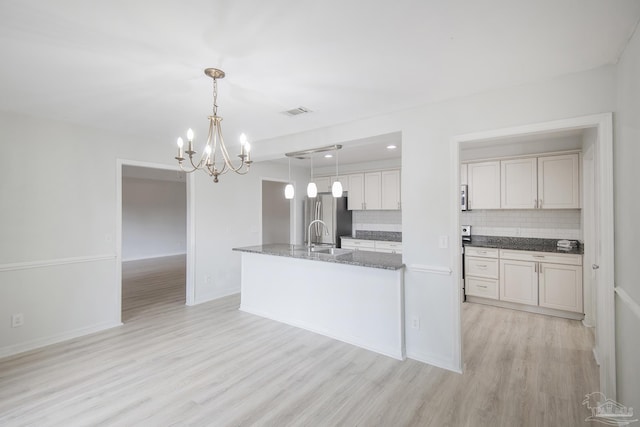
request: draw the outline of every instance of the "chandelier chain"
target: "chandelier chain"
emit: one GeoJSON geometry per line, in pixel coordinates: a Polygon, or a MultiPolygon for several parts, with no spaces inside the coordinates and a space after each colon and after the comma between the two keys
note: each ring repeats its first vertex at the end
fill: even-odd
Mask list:
{"type": "Polygon", "coordinates": [[[217,80],[215,77],[213,80],[213,116],[217,116],[217,109],[218,107],[217,102],[218,88],[217,84],[217,80]]]}

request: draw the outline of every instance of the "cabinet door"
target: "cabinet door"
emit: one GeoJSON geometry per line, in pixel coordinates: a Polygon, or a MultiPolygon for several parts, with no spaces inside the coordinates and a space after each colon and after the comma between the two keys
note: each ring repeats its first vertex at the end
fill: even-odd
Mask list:
{"type": "Polygon", "coordinates": [[[468,180],[469,202],[469,209],[500,209],[500,161],[491,161],[493,162],[468,163],[468,180]]]}
{"type": "Polygon", "coordinates": [[[460,184],[463,185],[467,185],[468,183],[468,165],[466,164],[461,164],[460,167],[460,184]]]}
{"type": "Polygon", "coordinates": [[[536,158],[529,158],[527,159],[518,159],[501,161],[501,172],[500,176],[501,182],[501,209],[532,209],[537,207],[537,165],[536,158]]]}
{"type": "Polygon", "coordinates": [[[344,175],[336,177],[335,176],[331,178],[331,184],[332,186],[335,181],[339,181],[342,184],[343,192],[348,192],[349,190],[349,180],[348,176],[344,175]]]}
{"type": "Polygon", "coordinates": [[[364,209],[369,210],[377,210],[381,209],[381,172],[370,172],[364,174],[364,209]]]}
{"type": "Polygon", "coordinates": [[[539,282],[539,305],[543,307],[582,313],[583,309],[582,266],[545,263],[540,263],[539,282]]]}
{"type": "Polygon", "coordinates": [[[386,210],[399,210],[401,207],[401,199],[400,194],[401,190],[400,177],[400,170],[392,170],[390,171],[385,171],[381,172],[381,209],[386,210]]]}
{"type": "Polygon", "coordinates": [[[314,177],[314,181],[316,184],[319,193],[320,192],[326,192],[331,191],[331,184],[330,177],[314,177]]]}
{"type": "Polygon", "coordinates": [[[580,208],[579,159],[579,154],[569,154],[571,155],[547,156],[538,158],[538,207],[544,209],[555,209],[580,208]]]}
{"type": "Polygon", "coordinates": [[[500,260],[500,300],[530,305],[538,305],[538,282],[537,263],[528,261],[500,260]]]}
{"type": "Polygon", "coordinates": [[[352,174],[348,176],[348,186],[349,190],[348,199],[348,210],[364,210],[364,174],[352,174]]]}

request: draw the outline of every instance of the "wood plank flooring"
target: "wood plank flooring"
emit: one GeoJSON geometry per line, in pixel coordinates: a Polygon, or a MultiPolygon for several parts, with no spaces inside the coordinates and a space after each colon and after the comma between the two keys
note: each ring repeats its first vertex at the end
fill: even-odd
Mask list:
{"type": "Polygon", "coordinates": [[[465,373],[460,375],[411,360],[402,362],[306,331],[238,311],[239,295],[192,307],[184,306],[184,260],[179,258],[129,263],[124,270],[124,326],[0,360],[0,426],[435,426],[581,426],[589,413],[580,405],[585,394],[597,390],[597,367],[592,359],[592,335],[579,322],[475,304],[463,304],[465,373]]]}

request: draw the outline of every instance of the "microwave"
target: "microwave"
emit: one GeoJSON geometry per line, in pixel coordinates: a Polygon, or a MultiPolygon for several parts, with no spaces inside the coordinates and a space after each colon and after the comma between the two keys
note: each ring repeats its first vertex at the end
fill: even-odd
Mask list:
{"type": "Polygon", "coordinates": [[[467,211],[468,209],[468,187],[465,183],[465,185],[461,185],[461,193],[460,197],[461,203],[461,210],[463,211],[467,211]]]}

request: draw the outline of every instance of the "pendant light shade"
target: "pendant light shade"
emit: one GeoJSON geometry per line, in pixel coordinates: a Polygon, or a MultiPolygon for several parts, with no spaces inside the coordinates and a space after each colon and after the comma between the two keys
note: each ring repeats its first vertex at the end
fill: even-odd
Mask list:
{"type": "Polygon", "coordinates": [[[333,184],[332,187],[332,194],[334,198],[337,198],[342,197],[343,191],[342,185],[341,182],[336,180],[333,184]]]}
{"type": "Polygon", "coordinates": [[[307,187],[307,196],[311,198],[313,198],[317,196],[317,187],[315,183],[314,182],[310,182],[307,187]]]}
{"type": "Polygon", "coordinates": [[[336,165],[336,177],[334,182],[332,185],[332,194],[334,198],[338,198],[342,197],[343,193],[343,189],[342,184],[339,180],[338,161],[338,153],[337,149],[335,153],[336,165]]]}
{"type": "Polygon", "coordinates": [[[290,200],[294,198],[295,192],[294,186],[291,182],[291,158],[289,158],[288,161],[288,183],[285,187],[285,198],[290,200]]]}
{"type": "Polygon", "coordinates": [[[293,199],[295,194],[294,186],[290,183],[286,185],[285,190],[285,198],[291,200],[289,199],[293,199]]]}

